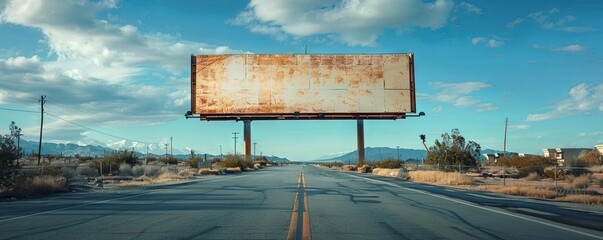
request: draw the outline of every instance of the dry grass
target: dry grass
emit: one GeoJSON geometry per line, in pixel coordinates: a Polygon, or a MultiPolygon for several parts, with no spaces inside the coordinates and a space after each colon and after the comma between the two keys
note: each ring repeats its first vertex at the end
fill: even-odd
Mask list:
{"type": "Polygon", "coordinates": [[[473,178],[456,172],[451,172],[429,171],[410,171],[408,174],[409,178],[413,181],[431,183],[449,185],[473,185],[473,178]]]}
{"type": "Polygon", "coordinates": [[[375,168],[374,170],[373,168],[372,174],[376,175],[385,176],[391,177],[404,179],[408,178],[408,174],[401,169],[395,169],[379,168],[375,168]]]}
{"type": "Polygon", "coordinates": [[[23,185],[19,188],[18,192],[22,194],[33,195],[42,195],[49,194],[66,191],[67,189],[66,179],[61,177],[49,177],[51,176],[37,177],[37,176],[32,179],[27,179],[23,185]]]}
{"type": "Polygon", "coordinates": [[[572,179],[571,182],[570,186],[573,188],[582,189],[587,189],[590,184],[591,179],[591,175],[590,174],[586,174],[572,179]]]}
{"type": "Polygon", "coordinates": [[[121,187],[132,187],[145,186],[150,185],[153,183],[149,181],[125,181],[127,182],[122,182],[118,185],[121,187]]]}
{"type": "Polygon", "coordinates": [[[603,173],[603,166],[593,166],[589,168],[589,171],[593,173],[603,173]]]}
{"type": "Polygon", "coordinates": [[[535,172],[531,172],[533,173],[530,173],[525,177],[522,179],[529,181],[538,181],[540,180],[540,176],[535,172]]]}
{"type": "Polygon", "coordinates": [[[538,197],[542,198],[551,199],[558,197],[556,191],[549,189],[541,188],[530,186],[480,186],[480,189],[512,195],[532,197],[538,197]]]}
{"type": "Polygon", "coordinates": [[[564,196],[556,198],[555,200],[562,201],[578,203],[592,205],[598,205],[602,206],[603,204],[603,196],[582,195],[566,195],[568,196],[564,196]]]}

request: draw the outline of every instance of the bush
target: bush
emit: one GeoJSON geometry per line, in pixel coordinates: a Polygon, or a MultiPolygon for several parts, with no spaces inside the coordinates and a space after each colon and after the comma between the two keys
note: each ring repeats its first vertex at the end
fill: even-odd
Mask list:
{"type": "Polygon", "coordinates": [[[524,179],[528,181],[536,181],[540,180],[540,175],[538,173],[534,172],[530,173],[524,178],[524,179]]]}
{"type": "Polygon", "coordinates": [[[537,174],[539,176],[543,176],[545,175],[544,170],[544,166],[524,166],[524,167],[517,168],[519,177],[526,177],[533,173],[537,174]]]}
{"type": "Polygon", "coordinates": [[[170,157],[164,157],[159,159],[159,162],[165,164],[170,164],[175,165],[173,164],[178,164],[178,160],[176,158],[170,157]]]}
{"type": "Polygon", "coordinates": [[[99,175],[97,170],[93,168],[87,167],[83,167],[81,166],[76,169],[76,175],[84,177],[96,177],[99,175]]]}
{"type": "Polygon", "coordinates": [[[191,168],[197,168],[201,165],[198,164],[202,163],[203,160],[201,158],[193,157],[195,158],[190,158],[184,162],[184,166],[191,168]]]}
{"type": "Polygon", "coordinates": [[[147,167],[146,165],[146,176],[151,177],[158,177],[161,173],[161,167],[152,165],[148,165],[147,167]]]}
{"type": "MultiPolygon", "coordinates": [[[[567,175],[565,170],[561,169],[557,169],[557,176],[556,174],[557,180],[563,180],[567,179],[567,175]]],[[[554,180],[555,178],[555,170],[553,169],[549,169],[545,170],[545,176],[549,178],[554,180]]]]}
{"type": "Polygon", "coordinates": [[[144,168],[146,167],[139,165],[135,165],[132,169],[132,175],[136,177],[139,177],[144,175],[144,168]]]}
{"type": "Polygon", "coordinates": [[[227,155],[224,160],[221,161],[220,164],[222,167],[229,168],[234,168],[239,167],[242,169],[250,168],[252,167],[251,163],[245,161],[245,160],[238,156],[232,155],[227,155]]]}
{"type": "Polygon", "coordinates": [[[391,158],[387,158],[387,159],[380,161],[372,163],[372,167],[377,168],[386,168],[393,169],[402,168],[404,161],[396,159],[391,158]]]}
{"type": "Polygon", "coordinates": [[[20,193],[30,195],[41,195],[50,194],[58,192],[63,192],[67,190],[66,178],[58,177],[47,176],[39,177],[37,176],[32,179],[27,179],[25,183],[22,185],[18,191],[20,193]]]}
{"type": "Polygon", "coordinates": [[[119,167],[119,174],[122,176],[132,176],[133,173],[132,168],[129,164],[121,164],[119,167]]]}
{"type": "Polygon", "coordinates": [[[570,187],[581,189],[586,189],[590,185],[591,175],[581,175],[583,176],[576,177],[572,179],[570,187]]]}
{"type": "Polygon", "coordinates": [[[61,169],[61,176],[66,177],[64,178],[68,179],[72,178],[75,174],[75,170],[73,168],[69,167],[64,167],[62,168],[61,169]]]}

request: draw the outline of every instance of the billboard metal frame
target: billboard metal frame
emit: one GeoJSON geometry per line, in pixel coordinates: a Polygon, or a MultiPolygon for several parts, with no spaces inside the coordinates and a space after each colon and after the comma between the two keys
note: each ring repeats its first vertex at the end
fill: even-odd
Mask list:
{"type": "MultiPolygon", "coordinates": [[[[410,112],[367,112],[341,113],[301,112],[265,113],[251,114],[247,113],[241,114],[223,114],[217,113],[205,114],[201,113],[197,114],[193,114],[197,108],[196,104],[197,90],[197,55],[191,55],[191,111],[187,112],[186,118],[197,118],[208,121],[227,121],[266,120],[336,120],[369,119],[387,119],[391,120],[400,119],[404,119],[415,115],[408,115],[408,113],[416,113],[415,79],[414,64],[414,54],[410,52],[408,61],[410,100],[410,112]]],[[[360,55],[378,55],[376,54],[357,54],[360,55]]],[[[330,55],[328,54],[312,54],[315,55],[330,55]]]]}

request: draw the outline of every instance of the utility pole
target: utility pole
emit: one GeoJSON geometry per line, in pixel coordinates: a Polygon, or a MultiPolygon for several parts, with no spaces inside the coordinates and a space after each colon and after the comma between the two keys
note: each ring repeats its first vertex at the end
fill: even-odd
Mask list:
{"type": "Polygon", "coordinates": [[[256,155],[256,148],[257,142],[255,142],[253,143],[254,147],[253,152],[253,157],[255,161],[256,155]]]}
{"type": "Polygon", "coordinates": [[[164,144],[166,153],[166,159],[168,156],[168,144],[166,143],[164,144]]]}
{"type": "Polygon", "coordinates": [[[504,139],[503,158],[506,158],[506,144],[507,134],[508,118],[506,118],[505,122],[505,126],[504,139]]]}
{"type": "Polygon", "coordinates": [[[38,160],[37,165],[40,166],[41,156],[42,141],[43,127],[44,105],[46,101],[46,96],[44,95],[42,95],[40,100],[39,101],[39,102],[41,106],[41,114],[40,133],[39,139],[38,156],[38,160]]]}
{"type": "Polygon", "coordinates": [[[222,145],[219,145],[220,149],[220,158],[223,158],[222,149],[222,145]]]}
{"type": "Polygon", "coordinates": [[[170,137],[170,156],[173,157],[173,137],[170,137]]]}
{"type": "Polygon", "coordinates": [[[234,135],[233,140],[234,138],[234,154],[236,157],[237,153],[236,150],[237,140],[238,136],[237,138],[237,134],[239,134],[239,132],[233,132],[232,134],[234,135]]]}
{"type": "Polygon", "coordinates": [[[396,146],[397,150],[397,159],[400,160],[400,154],[399,150],[400,146],[396,146]]]}

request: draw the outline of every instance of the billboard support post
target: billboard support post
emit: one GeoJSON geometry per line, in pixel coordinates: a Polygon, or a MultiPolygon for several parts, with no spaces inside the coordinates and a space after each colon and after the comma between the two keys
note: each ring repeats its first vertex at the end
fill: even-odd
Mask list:
{"type": "Polygon", "coordinates": [[[251,120],[245,120],[243,121],[244,125],[244,158],[247,162],[251,161],[251,120]]]}
{"type": "Polygon", "coordinates": [[[364,165],[365,160],[364,143],[364,132],[363,119],[358,118],[360,119],[357,119],[357,134],[358,154],[358,165],[360,166],[364,165]]]}

